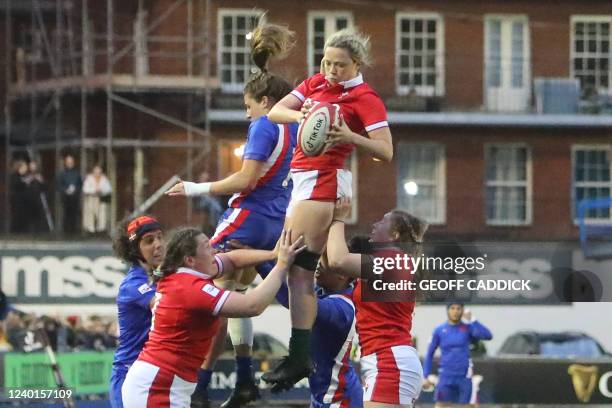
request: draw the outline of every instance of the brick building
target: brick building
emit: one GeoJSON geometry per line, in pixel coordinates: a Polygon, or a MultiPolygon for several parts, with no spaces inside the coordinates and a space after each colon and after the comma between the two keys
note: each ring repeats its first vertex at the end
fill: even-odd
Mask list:
{"type": "MultiPolygon", "coordinates": [[[[582,198],[611,197],[612,102],[610,98],[612,2],[564,0],[556,2],[498,1],[319,1],[278,3],[271,1],[185,1],[160,0],[88,4],[85,19],[81,0],[59,13],[48,1],[41,17],[46,21],[51,49],[55,38],[67,38],[70,18],[77,22],[74,32],[89,33],[93,57],[84,51],[72,61],[67,55],[61,72],[38,66],[35,79],[30,69],[36,64],[12,64],[10,91],[14,128],[29,136],[27,122],[40,115],[53,90],[61,89],[60,121],[62,148],[77,149],[86,163],[102,160],[110,164],[117,192],[114,201],[115,219],[127,214],[177,172],[192,178],[203,168],[220,178],[239,167],[238,151],[246,132],[241,92],[250,68],[246,35],[266,10],[265,20],[289,25],[296,33],[297,45],[288,58],[270,68],[296,83],[317,70],[325,37],[338,28],[355,25],[371,37],[374,65],[363,69],[364,76],[386,102],[396,151],[392,163],[379,162],[357,153],[349,164],[356,173],[355,230],[365,232],[383,213],[397,206],[429,220],[431,236],[528,240],[576,240],[576,206],[582,198]],[[146,108],[202,129],[189,131],[149,113],[146,108]],[[113,54],[113,81],[108,82],[107,53],[113,54]],[[73,78],[68,81],[43,86],[47,78],[73,78]],[[95,78],[100,81],[83,83],[77,78],[95,78]],[[132,43],[129,54],[120,51],[132,43]],[[108,131],[109,108],[113,123],[108,131]]],[[[15,57],[18,46],[24,50],[27,62],[46,49],[36,14],[25,9],[13,14],[12,41],[7,53],[15,57]]],[[[51,175],[61,152],[53,138],[54,122],[51,114],[33,144],[51,175]]],[[[185,201],[162,198],[150,210],[172,225],[190,221],[185,201]]],[[[612,217],[608,207],[587,214],[594,223],[611,223],[612,217]]],[[[32,147],[31,141],[15,135],[13,148],[32,147]]],[[[84,45],[83,36],[74,35],[74,42],[84,45]]]]}

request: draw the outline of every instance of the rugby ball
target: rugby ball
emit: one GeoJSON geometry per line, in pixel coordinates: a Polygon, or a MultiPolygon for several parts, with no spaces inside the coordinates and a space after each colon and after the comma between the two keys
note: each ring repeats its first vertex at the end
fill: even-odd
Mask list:
{"type": "Polygon", "coordinates": [[[340,114],[340,109],[338,105],[321,102],[317,102],[311,109],[301,122],[298,131],[298,144],[306,156],[317,156],[323,151],[328,131],[332,129],[332,126],[338,122],[340,114]]]}

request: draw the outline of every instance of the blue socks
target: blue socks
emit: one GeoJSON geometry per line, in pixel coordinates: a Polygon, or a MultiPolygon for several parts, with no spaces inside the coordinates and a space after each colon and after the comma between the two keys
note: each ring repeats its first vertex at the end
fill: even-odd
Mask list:
{"type": "Polygon", "coordinates": [[[252,373],[252,357],[242,357],[236,356],[236,368],[237,376],[236,383],[243,383],[252,381],[253,378],[252,373]]]}
{"type": "Polygon", "coordinates": [[[197,384],[194,393],[197,393],[207,395],[209,383],[210,383],[212,375],[212,370],[204,369],[198,369],[198,375],[197,384]]]}

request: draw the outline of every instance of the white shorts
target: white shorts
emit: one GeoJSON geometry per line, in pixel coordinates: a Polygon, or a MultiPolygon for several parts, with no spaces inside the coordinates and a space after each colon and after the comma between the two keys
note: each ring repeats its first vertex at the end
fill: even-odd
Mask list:
{"type": "Polygon", "coordinates": [[[191,395],[195,391],[196,383],[186,381],[173,373],[144,361],[137,360],[129,369],[122,387],[123,408],[161,408],[165,407],[178,408],[186,408],[190,407],[191,395]]]}
{"type": "Polygon", "coordinates": [[[392,404],[399,404],[411,406],[415,403],[420,393],[423,379],[423,370],[416,349],[410,346],[395,346],[366,356],[362,356],[360,361],[362,377],[364,384],[364,401],[368,401],[392,404]]]}
{"type": "Polygon", "coordinates": [[[349,170],[341,169],[313,170],[307,170],[291,169],[291,175],[293,182],[293,187],[290,204],[286,213],[289,217],[292,204],[298,201],[309,200],[326,201],[333,202],[337,199],[343,197],[352,198],[352,174],[349,170]]]}

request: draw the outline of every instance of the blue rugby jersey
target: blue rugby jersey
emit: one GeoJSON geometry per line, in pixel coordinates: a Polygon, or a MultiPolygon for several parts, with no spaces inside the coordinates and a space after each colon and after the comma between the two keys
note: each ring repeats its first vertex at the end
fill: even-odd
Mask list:
{"type": "Polygon", "coordinates": [[[117,297],[119,336],[119,343],[114,356],[113,366],[118,369],[124,368],[127,370],[132,363],[136,360],[148,337],[151,324],[151,316],[150,303],[155,294],[156,286],[149,284],[146,270],[138,265],[132,265],[123,281],[120,285],[117,297]]]}
{"type": "MultiPolygon", "coordinates": [[[[316,287],[315,291],[317,296],[317,316],[311,332],[311,356],[314,367],[314,372],[309,378],[311,397],[311,408],[326,408],[332,406],[355,408],[363,407],[363,392],[360,380],[350,360],[350,355],[353,338],[355,334],[355,310],[352,300],[353,286],[337,293],[326,293],[322,288],[316,287]]],[[[281,296],[276,298],[288,301],[288,296],[281,296]]],[[[282,286],[279,293],[287,290],[286,286],[282,286]]],[[[282,305],[288,307],[287,302],[282,305]]]]}
{"type": "Polygon", "coordinates": [[[454,325],[447,322],[440,325],[434,330],[431,342],[428,349],[424,363],[424,376],[426,378],[431,373],[433,358],[436,349],[440,346],[441,354],[438,372],[440,376],[462,376],[471,377],[471,373],[472,363],[470,357],[469,347],[472,340],[488,340],[492,339],[492,332],[487,328],[476,320],[470,323],[461,322],[454,325]]]}
{"type": "Polygon", "coordinates": [[[254,189],[242,191],[233,195],[228,202],[228,207],[247,209],[273,218],[284,218],[290,198],[292,187],[292,183],[289,177],[290,164],[297,139],[298,124],[285,124],[279,125],[272,122],[265,115],[250,123],[243,158],[264,162],[263,170],[254,189]]]}

